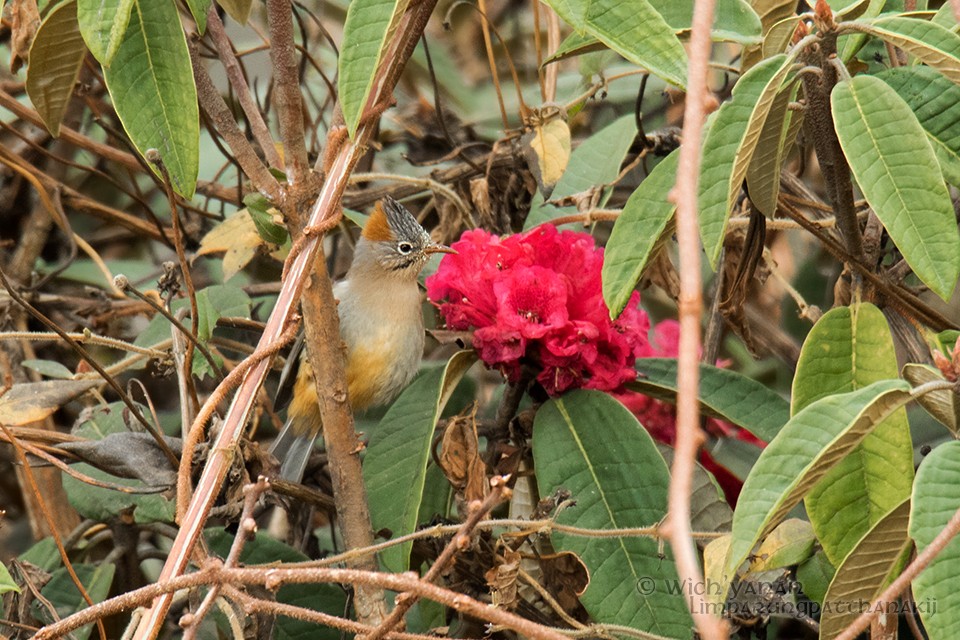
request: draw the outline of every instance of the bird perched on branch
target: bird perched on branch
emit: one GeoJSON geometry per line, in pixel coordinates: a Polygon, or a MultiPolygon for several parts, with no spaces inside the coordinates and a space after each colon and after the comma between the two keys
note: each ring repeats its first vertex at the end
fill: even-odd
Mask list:
{"type": "MultiPolygon", "coordinates": [[[[333,287],[337,299],[341,336],[346,346],[346,375],[349,401],[354,412],[391,402],[418,372],[424,346],[424,326],[417,277],[432,253],[453,253],[452,249],[434,242],[426,231],[406,208],[390,196],[378,203],[365,224],[346,277],[333,287]]],[[[276,404],[279,409],[289,402],[288,419],[270,450],[281,463],[281,477],[299,483],[322,425],[312,368],[305,356],[302,334],[294,346],[282,374],[276,404]]]]}

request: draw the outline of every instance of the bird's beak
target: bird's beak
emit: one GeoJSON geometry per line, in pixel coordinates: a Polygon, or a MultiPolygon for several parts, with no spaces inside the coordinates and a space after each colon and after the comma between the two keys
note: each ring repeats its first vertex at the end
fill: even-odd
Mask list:
{"type": "Polygon", "coordinates": [[[429,255],[439,253],[452,254],[456,255],[458,252],[445,245],[437,244],[433,244],[425,248],[424,253],[429,255]]]}

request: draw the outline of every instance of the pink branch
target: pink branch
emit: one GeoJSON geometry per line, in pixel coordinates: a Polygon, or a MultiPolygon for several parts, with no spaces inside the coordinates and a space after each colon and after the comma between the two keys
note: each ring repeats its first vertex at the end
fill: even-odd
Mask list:
{"type": "MultiPolygon", "coordinates": [[[[688,84],[677,181],[671,197],[677,204],[676,217],[680,264],[679,320],[681,327],[678,369],[677,424],[676,450],[669,489],[669,512],[664,528],[672,547],[680,580],[690,584],[701,584],[702,580],[691,533],[690,514],[690,494],[697,451],[704,438],[699,426],[698,386],[699,381],[700,325],[702,309],[697,191],[701,154],[701,139],[707,97],[707,72],[711,48],[710,31],[713,19],[714,0],[695,0],[689,52],[688,84]]],[[[721,640],[729,636],[726,623],[710,614],[702,595],[690,595],[688,603],[701,638],[721,640]]]]}

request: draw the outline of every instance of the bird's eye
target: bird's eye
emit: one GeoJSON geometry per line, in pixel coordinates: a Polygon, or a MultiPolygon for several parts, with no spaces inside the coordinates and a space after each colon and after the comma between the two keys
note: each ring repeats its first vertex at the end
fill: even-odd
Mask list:
{"type": "Polygon", "coordinates": [[[404,255],[410,254],[413,250],[413,245],[408,242],[400,242],[397,247],[399,252],[404,255]]]}

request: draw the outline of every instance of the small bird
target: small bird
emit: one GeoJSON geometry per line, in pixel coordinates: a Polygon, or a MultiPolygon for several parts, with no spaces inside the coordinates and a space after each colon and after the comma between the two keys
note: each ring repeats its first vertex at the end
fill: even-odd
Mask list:
{"type": "MultiPolygon", "coordinates": [[[[425,340],[421,301],[417,278],[430,256],[436,253],[456,253],[451,249],[435,242],[405,207],[389,196],[377,204],[365,224],[346,277],[334,285],[334,295],[337,299],[341,337],[346,346],[346,376],[351,407],[356,412],[392,401],[409,383],[418,371],[425,340]]],[[[275,404],[280,408],[289,400],[288,419],[269,451],[281,462],[280,477],[293,482],[300,481],[322,425],[312,368],[305,356],[302,334],[294,346],[281,375],[280,386],[275,404]]]]}

